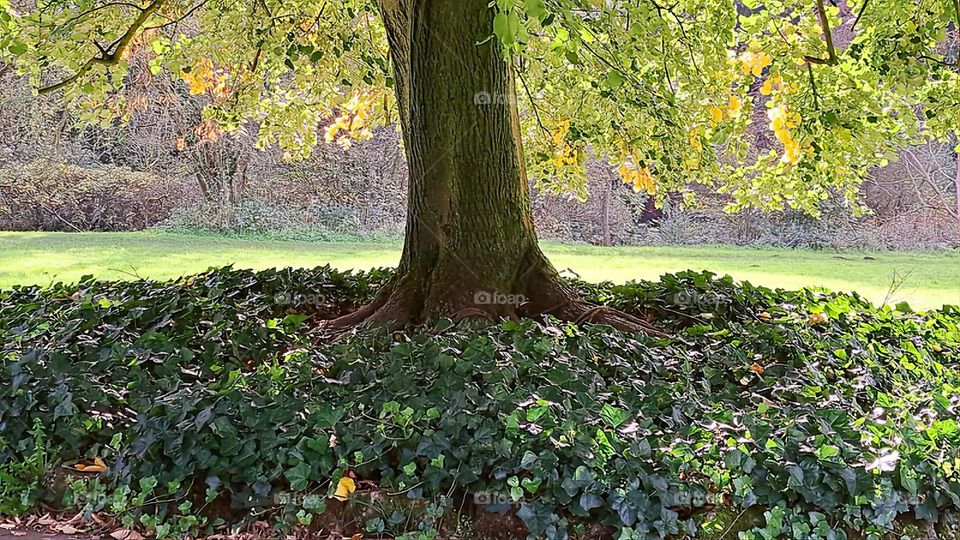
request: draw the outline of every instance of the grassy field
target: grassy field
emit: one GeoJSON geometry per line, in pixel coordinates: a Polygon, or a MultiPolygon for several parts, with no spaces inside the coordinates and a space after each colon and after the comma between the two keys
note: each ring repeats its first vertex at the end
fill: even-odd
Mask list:
{"type": "MultiPolygon", "coordinates": [[[[591,281],[609,280],[654,279],[664,273],[688,269],[707,270],[771,287],[794,288],[818,286],[837,291],[857,291],[879,304],[907,301],[914,307],[924,309],[960,303],[960,253],[837,253],[794,250],[721,247],[601,247],[544,243],[545,250],[559,269],[568,269],[591,281]],[[903,281],[891,291],[892,283],[903,281]]],[[[343,269],[362,269],[396,264],[400,247],[397,243],[324,243],[265,241],[141,232],[135,233],[0,233],[0,289],[17,284],[45,284],[57,281],[75,281],[86,273],[104,279],[171,278],[226,264],[257,269],[288,266],[305,267],[327,264],[343,269]]]]}

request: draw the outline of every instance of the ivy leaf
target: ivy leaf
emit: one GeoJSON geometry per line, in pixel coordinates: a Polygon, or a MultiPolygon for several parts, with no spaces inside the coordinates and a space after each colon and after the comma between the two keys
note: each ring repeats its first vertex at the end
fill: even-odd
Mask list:
{"type": "Polygon", "coordinates": [[[602,407],[600,415],[602,419],[606,421],[609,425],[615,429],[625,422],[629,417],[629,413],[622,409],[606,404],[602,407]]]}
{"type": "Polygon", "coordinates": [[[309,477],[311,472],[310,467],[307,463],[300,461],[293,467],[285,471],[284,475],[290,484],[290,488],[295,491],[302,491],[306,489],[308,485],[309,477]]]}
{"type": "Polygon", "coordinates": [[[579,500],[579,504],[584,510],[589,511],[599,507],[603,506],[603,500],[598,496],[592,493],[585,492],[581,496],[579,500]]]}
{"type": "Polygon", "coordinates": [[[542,533],[549,527],[556,517],[549,507],[545,505],[537,503],[521,503],[521,506],[516,515],[525,525],[531,534],[538,535],[542,533]]]}

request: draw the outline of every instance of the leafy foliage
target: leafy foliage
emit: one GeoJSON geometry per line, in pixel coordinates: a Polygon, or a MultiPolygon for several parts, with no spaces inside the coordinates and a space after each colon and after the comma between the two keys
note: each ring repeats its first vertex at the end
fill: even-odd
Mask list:
{"type": "MultiPolygon", "coordinates": [[[[0,463],[26,463],[37,450],[36,426],[43,426],[49,463],[105,458],[110,472],[71,490],[67,504],[120,513],[171,534],[202,526],[191,514],[215,500],[241,510],[274,505],[280,492],[314,496],[282,500],[280,509],[306,524],[339,498],[365,497],[375,487],[451,510],[457,497],[486,493],[515,510],[531,535],[562,538],[592,521],[620,531],[621,538],[665,537],[712,526],[693,515],[710,506],[767,509],[767,518],[745,538],[774,538],[792,526],[813,538],[846,538],[846,531],[886,532],[907,512],[930,522],[960,508],[960,430],[955,417],[960,398],[960,311],[954,308],[923,314],[873,307],[855,295],[775,291],[695,272],[664,276],[660,283],[575,284],[594,300],[632,311],[642,305],[675,335],[665,340],[626,335],[604,328],[521,321],[490,325],[441,323],[406,333],[361,332],[334,343],[314,342],[312,321],[368,301],[391,272],[349,274],[323,268],[258,272],[222,269],[168,283],[83,281],[75,285],[18,288],[0,295],[2,354],[0,417],[0,463]],[[162,524],[180,515],[175,529],[162,524]],[[82,498],[92,488],[102,496],[82,498]]],[[[389,512],[367,524],[374,531],[395,531],[404,524],[389,512]]]]}
{"type": "MultiPolygon", "coordinates": [[[[678,190],[693,198],[689,183],[702,183],[733,197],[730,208],[798,209],[816,214],[821,201],[836,194],[856,208],[857,187],[869,167],[887,162],[905,145],[929,139],[944,141],[960,133],[960,74],[943,53],[949,25],[960,24],[957,3],[852,0],[835,5],[822,0],[631,2],[588,0],[497,0],[490,2],[489,31],[476,41],[497,40],[516,66],[524,136],[534,177],[543,187],[585,195],[583,168],[588,148],[617,166],[624,180],[661,198],[678,190]],[[751,144],[750,126],[770,134],[771,144],[751,144]]],[[[375,1],[355,0],[321,3],[305,0],[273,0],[233,3],[154,0],[143,5],[86,0],[67,4],[54,3],[21,13],[0,2],[0,54],[12,59],[37,87],[61,88],[94,124],[126,115],[125,78],[132,53],[147,54],[151,72],[182,79],[192,94],[209,96],[208,116],[231,131],[252,120],[260,127],[260,144],[279,144],[292,157],[305,156],[320,139],[343,144],[370,136],[370,127],[397,119],[386,35],[375,1]]]]}

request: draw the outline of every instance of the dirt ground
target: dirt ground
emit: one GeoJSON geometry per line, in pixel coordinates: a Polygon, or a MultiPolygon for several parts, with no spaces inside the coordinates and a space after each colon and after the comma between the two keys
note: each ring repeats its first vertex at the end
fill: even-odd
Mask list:
{"type": "Polygon", "coordinates": [[[20,540],[91,540],[95,537],[85,536],[52,534],[23,531],[0,529],[0,539],[5,540],[11,540],[15,539],[20,540]]]}

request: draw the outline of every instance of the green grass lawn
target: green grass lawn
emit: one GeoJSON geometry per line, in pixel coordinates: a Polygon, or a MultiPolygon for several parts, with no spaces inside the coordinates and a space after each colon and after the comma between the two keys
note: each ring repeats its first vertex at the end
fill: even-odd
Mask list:
{"type": "MultiPolygon", "coordinates": [[[[915,308],[932,308],[947,304],[960,305],[960,252],[918,253],[838,253],[797,250],[720,247],[602,247],[545,243],[544,248],[558,269],[568,269],[591,281],[609,280],[621,282],[633,279],[654,279],[664,273],[688,269],[707,270],[771,287],[794,288],[819,286],[838,291],[857,291],[877,303],[907,301],[915,308]],[[903,278],[899,288],[890,292],[895,276],[903,278]]],[[[309,267],[328,263],[342,269],[364,269],[395,264],[401,247],[396,243],[351,243],[268,241],[146,232],[126,233],[20,233],[0,232],[0,289],[17,284],[45,284],[56,281],[75,281],[87,273],[103,279],[170,278],[228,264],[257,269],[288,266],[309,267]]]]}

